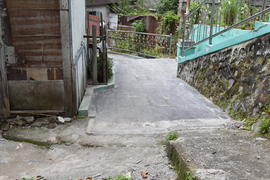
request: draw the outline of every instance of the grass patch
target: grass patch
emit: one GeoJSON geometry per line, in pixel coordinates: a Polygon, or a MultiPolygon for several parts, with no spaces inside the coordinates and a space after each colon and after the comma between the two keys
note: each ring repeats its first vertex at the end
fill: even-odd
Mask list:
{"type": "Polygon", "coordinates": [[[260,125],[261,129],[261,133],[264,134],[270,134],[270,118],[265,118],[267,117],[264,118],[260,120],[262,120],[262,124],[260,125]]]}
{"type": "Polygon", "coordinates": [[[84,119],[88,117],[89,116],[83,115],[79,115],[79,114],[74,118],[77,120],[84,119]]]}
{"type": "Polygon", "coordinates": [[[19,180],[47,180],[43,177],[39,176],[35,177],[29,178],[22,178],[19,180]]]}
{"type": "Polygon", "coordinates": [[[196,180],[196,176],[190,171],[187,171],[186,174],[186,179],[184,180],[196,180]]]}
{"type": "Polygon", "coordinates": [[[236,112],[231,108],[229,112],[229,114],[233,119],[244,122],[245,124],[244,129],[247,130],[252,130],[252,125],[259,121],[262,121],[262,124],[259,126],[261,127],[260,134],[270,137],[270,116],[267,114],[261,115],[254,117],[250,116],[248,113],[244,112],[236,112]]]}
{"type": "Polygon", "coordinates": [[[184,159],[182,158],[181,154],[178,153],[174,146],[172,146],[168,141],[166,147],[167,155],[170,161],[173,166],[175,171],[177,174],[177,179],[175,180],[194,180],[198,179],[196,177],[190,168],[186,163],[184,159]]]}
{"type": "Polygon", "coordinates": [[[176,140],[179,136],[177,132],[175,131],[173,131],[169,133],[166,137],[166,141],[171,141],[176,140]]]}
{"type": "Polygon", "coordinates": [[[114,178],[110,178],[104,180],[131,180],[133,179],[128,177],[121,175],[118,176],[114,178]]]}
{"type": "Polygon", "coordinates": [[[3,137],[8,140],[18,142],[28,143],[41,147],[48,148],[48,149],[50,148],[52,144],[47,142],[42,142],[29,139],[24,138],[20,138],[6,135],[3,136],[3,137]]]}

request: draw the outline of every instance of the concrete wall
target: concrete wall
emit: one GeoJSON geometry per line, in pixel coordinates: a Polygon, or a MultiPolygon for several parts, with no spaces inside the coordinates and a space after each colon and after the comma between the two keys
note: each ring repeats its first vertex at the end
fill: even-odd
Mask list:
{"type": "Polygon", "coordinates": [[[64,85],[62,80],[54,81],[9,81],[9,85],[10,105],[12,111],[29,111],[27,110],[35,111],[39,111],[64,112],[64,85]]]}
{"type": "Polygon", "coordinates": [[[85,0],[75,0],[77,1],[72,0],[70,5],[71,17],[71,22],[72,40],[72,44],[73,64],[75,65],[74,74],[75,78],[74,76],[75,81],[74,81],[76,89],[75,91],[76,93],[76,106],[79,107],[79,105],[83,97],[85,90],[87,80],[86,77],[87,73],[86,66],[86,39],[82,36],[86,35],[86,17],[85,0]]]}
{"type": "Polygon", "coordinates": [[[208,97],[225,110],[231,113],[235,113],[239,115],[251,116],[254,117],[264,115],[270,116],[269,111],[270,113],[270,33],[250,41],[207,55],[200,57],[196,59],[179,64],[178,71],[178,76],[199,90],[203,94],[208,97]]]}

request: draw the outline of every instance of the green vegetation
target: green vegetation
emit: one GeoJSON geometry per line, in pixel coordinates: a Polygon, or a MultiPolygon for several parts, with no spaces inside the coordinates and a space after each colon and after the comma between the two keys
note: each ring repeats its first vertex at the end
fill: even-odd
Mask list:
{"type": "Polygon", "coordinates": [[[167,154],[169,159],[170,159],[172,165],[173,165],[175,172],[176,170],[177,176],[177,180],[194,180],[198,179],[196,177],[190,168],[186,163],[184,159],[180,156],[175,148],[167,142],[166,147],[167,154]]]}
{"type": "MultiPolygon", "coordinates": [[[[101,82],[103,81],[103,64],[101,60],[103,59],[100,57],[99,56],[97,61],[98,73],[98,81],[101,82]]],[[[107,64],[108,62],[107,66],[108,64],[107,72],[108,80],[110,80],[112,78],[113,74],[113,62],[111,58],[108,58],[108,60],[107,64]]]]}
{"type": "Polygon", "coordinates": [[[157,12],[159,14],[164,14],[169,11],[171,11],[175,14],[177,14],[179,4],[179,0],[160,0],[159,4],[158,2],[156,6],[157,12]]]}
{"type": "MultiPolygon", "coordinates": [[[[156,4],[157,12],[150,11],[147,7],[144,6],[144,2],[147,0],[139,0],[135,2],[128,0],[123,0],[117,5],[113,5],[112,10],[116,13],[121,16],[132,15],[137,15],[150,16],[154,17],[159,20],[159,24],[156,33],[163,34],[170,34],[174,35],[172,41],[168,42],[172,48],[170,52],[176,55],[176,46],[178,39],[177,27],[179,23],[180,18],[177,14],[178,8],[178,0],[162,0],[156,4]]],[[[122,34],[112,34],[113,39],[115,39],[115,43],[117,47],[113,50],[120,52],[129,53],[134,53],[141,56],[142,54],[149,58],[151,56],[155,57],[159,57],[171,55],[168,50],[169,47],[167,47],[167,50],[159,45],[153,45],[150,43],[140,42],[144,40],[144,36],[130,35],[123,39],[122,34]],[[133,39],[135,39],[139,42],[135,43],[134,43],[133,39]],[[147,46],[147,44],[151,44],[152,46],[147,46]]],[[[144,20],[138,20],[134,22],[133,21],[132,25],[135,29],[136,32],[145,32],[146,29],[144,20]]]]}
{"type": "Polygon", "coordinates": [[[217,80],[216,80],[215,84],[218,86],[215,89],[205,86],[204,83],[198,83],[200,82],[204,82],[205,77],[202,72],[197,74],[200,74],[196,84],[190,84],[193,86],[198,88],[202,94],[203,94],[207,97],[212,99],[213,102],[224,110],[228,110],[228,114],[235,120],[244,122],[244,130],[252,130],[252,126],[256,123],[260,121],[262,121],[260,134],[266,137],[270,137],[270,106],[266,105],[258,110],[257,115],[255,116],[250,112],[241,108],[236,110],[233,106],[236,104],[237,100],[239,102],[243,102],[252,95],[250,92],[246,91],[240,92],[238,87],[243,86],[245,86],[241,84],[236,82],[232,88],[228,91],[226,91],[223,95],[224,89],[224,84],[227,86],[225,82],[217,80]],[[216,96],[219,94],[223,94],[221,98],[221,96],[216,96]]]}
{"type": "Polygon", "coordinates": [[[144,32],[145,30],[145,25],[143,21],[144,20],[138,20],[133,23],[132,24],[135,28],[136,32],[144,32]]]}
{"type": "Polygon", "coordinates": [[[237,17],[240,21],[245,19],[248,18],[249,14],[250,15],[249,9],[249,5],[244,1],[240,1],[238,6],[239,8],[238,13],[239,11],[238,16],[239,17],[237,17]]]}
{"type": "Polygon", "coordinates": [[[221,7],[223,18],[223,23],[226,25],[233,25],[236,19],[237,13],[237,3],[236,5],[237,0],[229,0],[225,1],[222,1],[221,5],[220,9],[221,7]]]}
{"type": "Polygon", "coordinates": [[[154,47],[156,48],[146,49],[142,49],[140,52],[146,55],[148,55],[156,57],[160,57],[164,56],[162,52],[162,50],[165,48],[158,46],[154,47]]]}
{"type": "Polygon", "coordinates": [[[230,116],[234,119],[238,121],[241,121],[245,123],[245,127],[243,128],[246,130],[251,130],[252,125],[258,121],[258,119],[253,117],[249,116],[250,115],[246,112],[241,111],[237,112],[232,108],[230,108],[229,113],[230,116]]]}
{"type": "Polygon", "coordinates": [[[261,129],[261,133],[264,134],[269,134],[270,132],[270,118],[267,118],[265,117],[260,120],[262,120],[262,124],[260,125],[261,129]]]}
{"type": "Polygon", "coordinates": [[[263,134],[268,137],[270,137],[270,105],[267,105],[263,107],[262,110],[263,113],[261,114],[264,114],[260,119],[262,122],[261,126],[260,124],[261,130],[261,134],[263,134]]]}
{"type": "Polygon", "coordinates": [[[121,16],[130,15],[153,15],[155,14],[151,12],[146,8],[145,8],[143,4],[145,0],[137,0],[135,3],[129,0],[121,0],[119,4],[118,2],[118,5],[112,5],[112,7],[111,7],[113,12],[116,13],[121,16]]]}
{"type": "Polygon", "coordinates": [[[85,115],[78,115],[74,118],[77,120],[82,119],[84,119],[88,117],[85,115]]]}
{"type": "Polygon", "coordinates": [[[3,137],[8,140],[17,142],[21,142],[28,143],[38,146],[42,148],[48,148],[48,149],[50,148],[52,144],[47,142],[36,141],[31,139],[24,138],[20,138],[12,136],[4,135],[3,137]]]}
{"type": "Polygon", "coordinates": [[[21,180],[45,180],[45,178],[40,176],[36,176],[38,177],[26,178],[21,178],[21,180]]]}
{"type": "Polygon", "coordinates": [[[187,171],[186,174],[186,179],[184,180],[196,180],[196,176],[190,171],[187,171]]]}
{"type": "Polygon", "coordinates": [[[198,7],[200,4],[199,2],[195,1],[191,1],[190,4],[190,9],[189,10],[191,11],[198,7]]]}
{"type": "Polygon", "coordinates": [[[179,136],[177,132],[175,131],[171,132],[166,136],[166,141],[171,141],[176,140],[179,136]]]}
{"type": "MultiPolygon", "coordinates": [[[[260,134],[266,136],[266,137],[270,137],[270,106],[266,106],[262,108],[261,108],[260,112],[258,116],[252,116],[250,113],[246,112],[240,110],[236,112],[232,107],[230,109],[228,114],[234,119],[238,121],[241,121],[245,123],[244,126],[244,130],[248,130],[250,131],[252,127],[252,125],[259,121],[262,121],[262,124],[260,125],[261,129],[260,134]]],[[[228,101],[221,101],[217,99],[213,99],[214,103],[221,107],[223,109],[224,109],[231,103],[228,101]]],[[[238,98],[243,98],[240,94],[240,97],[238,98]]],[[[206,95],[208,94],[203,93],[206,95]]]]}
{"type": "Polygon", "coordinates": [[[113,76],[113,62],[112,58],[108,58],[108,72],[107,70],[108,80],[110,80],[113,76]]]}
{"type": "Polygon", "coordinates": [[[145,39],[144,40],[145,36],[140,34],[130,33],[125,34],[126,37],[129,37],[125,39],[119,37],[121,36],[120,34],[122,33],[115,32],[110,35],[111,39],[114,39],[115,41],[115,49],[112,50],[123,53],[129,53],[141,56],[150,57],[163,57],[167,55],[168,53],[168,49],[158,44],[155,44],[155,42],[151,43],[148,43],[145,39]]]}
{"type": "Polygon", "coordinates": [[[118,176],[114,178],[110,178],[104,180],[131,180],[133,179],[128,177],[121,175],[118,176]]]}
{"type": "Polygon", "coordinates": [[[241,111],[237,112],[234,111],[232,107],[231,110],[230,108],[229,115],[236,120],[245,122],[245,126],[244,129],[247,130],[251,130],[252,125],[259,121],[262,121],[262,124],[260,125],[261,129],[260,133],[263,135],[268,136],[270,137],[270,108],[269,106],[265,106],[259,111],[261,111],[260,114],[262,115],[254,116],[256,117],[250,115],[249,113],[241,111]]]}
{"type": "Polygon", "coordinates": [[[176,29],[176,25],[177,25],[180,19],[180,16],[176,14],[172,11],[167,11],[167,12],[161,15],[159,15],[161,20],[159,26],[158,30],[159,28],[160,33],[165,34],[172,34],[170,33],[175,34],[174,29],[176,29]]]}

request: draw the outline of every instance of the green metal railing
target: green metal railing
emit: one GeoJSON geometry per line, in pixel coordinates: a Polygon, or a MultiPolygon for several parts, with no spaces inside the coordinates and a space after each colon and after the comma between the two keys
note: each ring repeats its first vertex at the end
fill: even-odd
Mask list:
{"type": "Polygon", "coordinates": [[[236,0],[232,1],[228,0],[221,0],[218,4],[216,0],[204,0],[196,7],[190,12],[183,17],[181,22],[182,28],[181,39],[181,56],[184,57],[185,56],[185,52],[195,47],[200,44],[208,41],[209,46],[213,44],[213,38],[223,34],[233,29],[252,29],[256,21],[266,21],[266,14],[269,15],[270,9],[270,3],[266,0],[262,0],[260,4],[256,6],[247,0],[236,0]],[[229,2],[234,2],[234,4],[228,4],[229,7],[223,7],[225,3],[229,2]],[[232,8],[227,10],[229,11],[227,13],[225,8],[232,8]],[[248,16],[242,13],[249,13],[248,16]],[[195,24],[199,24],[198,26],[194,26],[195,24]]]}

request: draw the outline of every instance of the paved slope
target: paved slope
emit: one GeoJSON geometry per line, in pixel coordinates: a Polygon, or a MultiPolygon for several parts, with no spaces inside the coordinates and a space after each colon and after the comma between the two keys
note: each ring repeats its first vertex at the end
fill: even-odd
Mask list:
{"type": "Polygon", "coordinates": [[[176,62],[171,59],[137,59],[129,57],[116,55],[112,55],[116,66],[116,88],[98,92],[95,98],[97,112],[92,135],[87,135],[86,130],[88,119],[73,122],[56,128],[52,130],[45,128],[35,128],[15,129],[7,133],[11,136],[45,142],[53,140],[55,144],[51,149],[41,149],[31,145],[23,143],[16,143],[5,141],[0,142],[0,151],[5,157],[0,163],[0,176],[7,176],[11,179],[19,178],[24,175],[28,177],[36,175],[41,175],[50,180],[71,179],[75,179],[79,177],[99,175],[98,180],[110,176],[115,176],[119,174],[132,173],[132,177],[136,180],[141,179],[140,174],[141,171],[148,171],[152,179],[159,180],[171,180],[175,179],[175,174],[170,168],[163,145],[161,143],[167,133],[173,130],[212,128],[222,128],[229,120],[228,116],[211,102],[201,95],[194,89],[176,77],[176,62]],[[31,151],[31,155],[26,154],[31,151]]]}
{"type": "Polygon", "coordinates": [[[139,122],[150,121],[179,120],[184,119],[194,119],[198,118],[202,119],[227,118],[225,114],[211,102],[200,94],[194,89],[181,80],[176,77],[176,71],[177,63],[172,59],[134,59],[129,57],[117,55],[111,55],[114,60],[116,68],[116,88],[98,93],[97,98],[97,120],[104,121],[111,121],[115,122],[122,121],[141,121],[139,122]]]}
{"type": "Polygon", "coordinates": [[[110,55],[114,60],[116,71],[116,84],[114,89],[98,92],[95,99],[97,112],[96,119],[95,132],[111,133],[115,133],[123,131],[132,133],[149,132],[160,132],[175,129],[197,128],[210,127],[222,127],[222,124],[228,122],[229,117],[210,101],[180,79],[176,77],[176,70],[177,64],[175,60],[171,59],[135,59],[131,57],[118,55],[110,55]]]}

